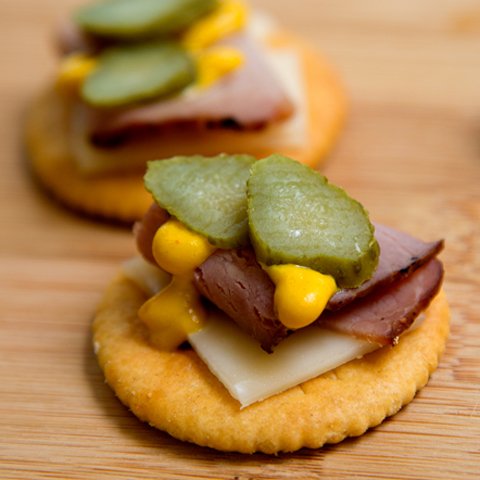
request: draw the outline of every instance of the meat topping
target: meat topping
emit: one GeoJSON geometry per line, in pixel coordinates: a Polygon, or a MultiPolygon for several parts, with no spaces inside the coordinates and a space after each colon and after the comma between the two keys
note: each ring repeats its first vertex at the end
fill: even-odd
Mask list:
{"type": "Polygon", "coordinates": [[[264,350],[271,352],[274,346],[290,333],[286,327],[276,318],[273,308],[273,298],[275,287],[273,283],[257,262],[253,250],[249,248],[234,250],[218,250],[205,261],[195,272],[194,284],[201,294],[232,318],[242,329],[246,331],[261,344],[264,350]]]}
{"type": "Polygon", "coordinates": [[[399,336],[410,327],[414,320],[430,303],[439,290],[443,280],[443,265],[436,259],[432,259],[412,274],[394,283],[384,286],[367,296],[356,300],[337,312],[324,312],[317,321],[319,326],[358,338],[381,344],[395,344],[399,336]]]}
{"type": "Polygon", "coordinates": [[[357,288],[340,290],[330,300],[327,306],[327,310],[338,310],[357,298],[365,296],[379,286],[392,283],[410,274],[434,257],[444,248],[444,240],[427,243],[408,234],[387,226],[375,223],[375,235],[380,246],[380,252],[379,263],[372,277],[357,288]]]}

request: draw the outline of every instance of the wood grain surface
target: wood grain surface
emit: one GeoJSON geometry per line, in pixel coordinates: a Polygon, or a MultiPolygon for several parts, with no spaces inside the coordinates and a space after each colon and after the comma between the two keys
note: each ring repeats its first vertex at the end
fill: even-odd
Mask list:
{"type": "Polygon", "coordinates": [[[252,0],[254,6],[267,10],[288,27],[305,36],[332,59],[343,79],[350,98],[349,119],[341,140],[323,170],[331,181],[344,187],[367,207],[373,218],[428,240],[445,237],[447,246],[441,257],[446,267],[445,287],[452,310],[451,337],[438,369],[414,401],[395,416],[362,436],[317,450],[277,456],[224,454],[182,443],[141,423],[122,406],[104,381],[91,347],[90,328],[93,313],[103,291],[121,261],[136,252],[129,230],[80,218],[60,208],[33,184],[25,160],[22,142],[23,115],[32,98],[51,78],[56,62],[52,39],[55,23],[79,1],[59,0],[0,0],[0,457],[0,479],[288,479],[292,478],[365,479],[474,479],[480,476],[480,6],[478,0],[335,0],[252,0]]]}

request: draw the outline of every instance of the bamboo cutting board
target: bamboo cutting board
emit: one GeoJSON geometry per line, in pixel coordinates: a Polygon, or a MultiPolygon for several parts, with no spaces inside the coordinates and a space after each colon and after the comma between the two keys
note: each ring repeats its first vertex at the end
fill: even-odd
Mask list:
{"type": "Polygon", "coordinates": [[[21,140],[24,112],[35,93],[48,81],[56,63],[51,41],[55,22],[80,1],[44,0],[0,0],[0,478],[5,479],[188,479],[288,479],[292,478],[425,479],[475,479],[480,470],[480,3],[466,0],[409,0],[402,2],[367,0],[296,0],[252,0],[253,5],[269,11],[288,27],[309,39],[330,58],[341,74],[350,98],[349,120],[337,148],[322,170],[333,183],[339,184],[368,208],[372,219],[407,231],[428,241],[444,236],[447,246],[441,257],[446,267],[445,287],[452,310],[451,336],[441,363],[428,384],[405,409],[362,436],[317,450],[277,456],[224,454],[182,443],[141,423],[122,406],[104,381],[91,347],[90,324],[99,298],[121,261],[135,252],[130,231],[81,219],[59,207],[34,185],[27,169],[21,140]]]}

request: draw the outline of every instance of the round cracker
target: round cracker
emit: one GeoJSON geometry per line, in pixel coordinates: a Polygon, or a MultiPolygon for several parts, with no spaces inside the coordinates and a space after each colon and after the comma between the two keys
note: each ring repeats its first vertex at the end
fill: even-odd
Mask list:
{"type": "Polygon", "coordinates": [[[317,448],[327,443],[336,443],[349,436],[359,436],[369,428],[377,425],[412,400],[416,392],[426,384],[430,375],[435,369],[449,333],[449,310],[444,293],[440,292],[425,313],[426,319],[418,329],[401,338],[395,347],[385,347],[281,393],[243,409],[192,350],[160,351],[149,345],[147,329],[137,316],[137,311],[146,298],[135,285],[121,273],[111,283],[97,312],[93,326],[93,341],[96,354],[107,381],[119,398],[140,419],[178,439],[223,451],[276,453],[295,451],[303,447],[317,448]]]}
{"type": "MultiPolygon", "coordinates": [[[[69,135],[69,104],[52,88],[40,96],[33,105],[28,115],[26,129],[26,141],[33,170],[40,182],[58,199],[69,207],[88,214],[129,223],[139,220],[151,204],[151,196],[144,190],[143,179],[144,170],[119,174],[86,175],[78,171],[70,150],[69,135]]],[[[271,37],[272,45],[291,48],[298,52],[304,69],[309,122],[306,142],[300,147],[274,150],[261,144],[261,133],[225,130],[190,131],[178,132],[172,141],[171,131],[168,135],[158,135],[158,150],[155,143],[155,158],[167,158],[178,154],[187,155],[200,154],[209,156],[221,153],[247,153],[261,159],[273,153],[281,153],[313,167],[318,166],[333,146],[344,122],[347,102],[343,88],[335,72],[326,60],[306,42],[292,35],[283,32],[271,37]]],[[[139,146],[132,142],[128,147],[132,152],[139,151],[139,146]]]]}

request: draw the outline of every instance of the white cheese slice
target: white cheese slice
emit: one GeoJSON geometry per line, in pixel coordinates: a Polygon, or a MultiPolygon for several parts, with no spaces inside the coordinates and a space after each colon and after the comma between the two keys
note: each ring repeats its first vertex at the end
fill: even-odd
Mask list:
{"type": "Polygon", "coordinates": [[[122,268],[125,275],[135,283],[148,297],[152,297],[166,287],[170,283],[172,276],[160,268],[146,261],[139,255],[123,261],[122,268]]]}
{"type": "Polygon", "coordinates": [[[321,329],[314,325],[299,330],[280,343],[272,354],[266,353],[255,340],[242,330],[230,319],[220,312],[216,311],[209,318],[206,326],[201,330],[189,336],[189,342],[211,371],[224,385],[233,397],[241,403],[242,408],[281,392],[377,349],[380,345],[321,329]]]}
{"type": "Polygon", "coordinates": [[[286,94],[294,106],[294,112],[289,118],[281,122],[272,125],[264,131],[264,135],[261,140],[274,148],[300,148],[307,142],[308,124],[308,114],[307,101],[305,91],[305,81],[303,69],[301,65],[301,60],[295,51],[291,49],[284,48],[266,51],[266,58],[272,68],[275,72],[286,94]]]}

